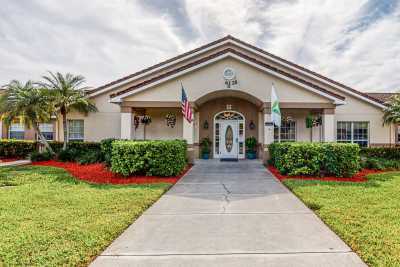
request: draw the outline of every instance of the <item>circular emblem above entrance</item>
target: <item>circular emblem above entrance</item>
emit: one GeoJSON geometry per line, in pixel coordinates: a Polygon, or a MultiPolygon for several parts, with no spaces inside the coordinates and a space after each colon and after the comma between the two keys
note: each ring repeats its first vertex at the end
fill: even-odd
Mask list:
{"type": "Polygon", "coordinates": [[[231,80],[235,79],[235,70],[232,68],[228,67],[226,68],[225,68],[223,72],[223,76],[225,80],[231,80]]]}

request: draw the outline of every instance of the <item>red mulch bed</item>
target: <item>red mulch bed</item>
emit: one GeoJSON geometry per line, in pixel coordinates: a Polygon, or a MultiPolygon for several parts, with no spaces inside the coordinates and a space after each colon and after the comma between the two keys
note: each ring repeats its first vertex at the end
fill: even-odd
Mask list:
{"type": "Polygon", "coordinates": [[[19,160],[21,160],[21,158],[2,158],[1,160],[0,158],[0,163],[11,162],[19,160]]]}
{"type": "Polygon", "coordinates": [[[283,180],[288,179],[309,180],[331,181],[348,182],[363,182],[367,181],[367,180],[366,176],[370,174],[381,173],[384,171],[365,169],[363,169],[350,178],[345,178],[329,176],[322,177],[300,176],[291,176],[283,175],[279,173],[278,169],[272,166],[268,166],[268,170],[277,178],[282,181],[283,180]]]}
{"type": "Polygon", "coordinates": [[[187,167],[180,175],[172,177],[144,176],[132,176],[126,177],[113,173],[107,169],[105,165],[101,163],[86,165],[79,165],[78,163],[70,162],[61,162],[50,160],[51,161],[36,162],[31,164],[37,166],[48,166],[62,168],[69,172],[73,176],[80,180],[83,180],[91,183],[102,184],[141,184],[164,183],[170,183],[175,184],[192,166],[187,167]]]}

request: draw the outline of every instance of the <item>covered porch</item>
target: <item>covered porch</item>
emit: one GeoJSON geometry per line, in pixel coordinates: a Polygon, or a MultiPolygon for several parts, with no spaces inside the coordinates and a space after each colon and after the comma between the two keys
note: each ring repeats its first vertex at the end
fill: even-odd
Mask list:
{"type": "Polygon", "coordinates": [[[270,102],[265,102],[254,96],[242,91],[232,90],[219,90],[205,95],[191,102],[194,119],[192,123],[188,123],[183,117],[181,110],[181,101],[124,101],[120,104],[121,112],[121,138],[133,140],[151,140],[184,139],[188,142],[188,157],[191,162],[201,157],[201,142],[205,137],[211,141],[210,158],[231,158],[244,159],[246,151],[245,140],[249,137],[255,137],[257,141],[257,157],[264,160],[268,159],[267,145],[275,141],[310,141],[315,142],[335,140],[335,104],[331,103],[299,102],[281,102],[282,124],[280,129],[271,125],[270,102]],[[143,118],[151,120],[150,124],[143,122],[143,118]],[[310,128],[310,119],[313,124],[310,128]]]}

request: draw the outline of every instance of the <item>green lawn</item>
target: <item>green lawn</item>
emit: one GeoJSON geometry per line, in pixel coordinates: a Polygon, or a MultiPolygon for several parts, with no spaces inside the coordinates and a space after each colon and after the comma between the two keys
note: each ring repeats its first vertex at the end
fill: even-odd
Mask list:
{"type": "Polygon", "coordinates": [[[166,184],[159,184],[134,186],[94,185],[78,181],[73,178],[63,170],[51,167],[25,166],[27,167],[0,168],[0,266],[28,266],[57,266],[61,265],[76,266],[86,265],[108,245],[145,210],[164,193],[170,185],[166,184]]]}
{"type": "Polygon", "coordinates": [[[371,175],[367,183],[327,182],[292,180],[286,180],[284,183],[298,196],[302,199],[304,203],[314,210],[330,228],[338,234],[353,250],[357,252],[368,265],[373,266],[400,266],[400,172],[371,175]]]}

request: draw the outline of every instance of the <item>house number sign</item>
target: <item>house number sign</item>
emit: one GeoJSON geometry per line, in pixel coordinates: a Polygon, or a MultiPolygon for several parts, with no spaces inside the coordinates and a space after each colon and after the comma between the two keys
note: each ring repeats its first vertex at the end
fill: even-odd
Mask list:
{"type": "Polygon", "coordinates": [[[223,72],[223,76],[225,81],[225,86],[230,89],[231,88],[238,84],[238,82],[236,76],[235,70],[232,68],[228,67],[226,68],[225,68],[223,72]]]}

